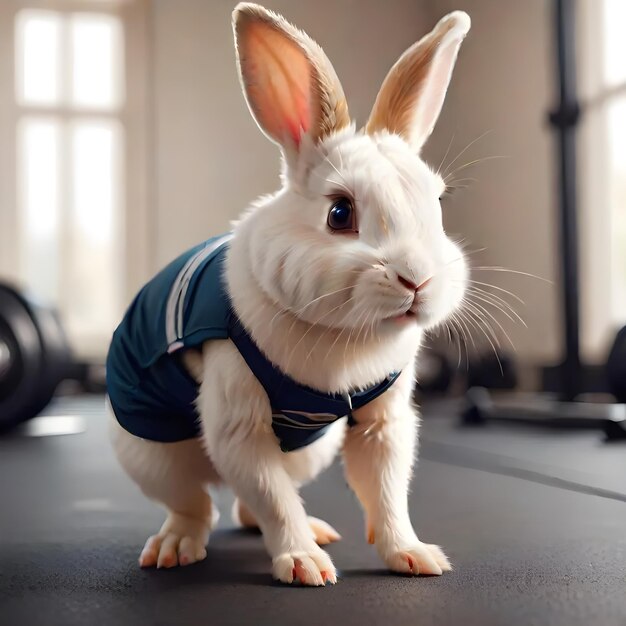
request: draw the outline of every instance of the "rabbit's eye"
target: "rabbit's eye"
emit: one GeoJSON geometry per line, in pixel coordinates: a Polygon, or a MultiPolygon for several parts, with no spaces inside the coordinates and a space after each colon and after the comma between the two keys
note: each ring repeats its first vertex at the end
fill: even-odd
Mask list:
{"type": "Polygon", "coordinates": [[[328,214],[327,224],[332,230],[339,231],[344,231],[348,230],[352,231],[356,231],[355,214],[351,201],[348,198],[342,197],[336,199],[333,203],[328,214]]]}

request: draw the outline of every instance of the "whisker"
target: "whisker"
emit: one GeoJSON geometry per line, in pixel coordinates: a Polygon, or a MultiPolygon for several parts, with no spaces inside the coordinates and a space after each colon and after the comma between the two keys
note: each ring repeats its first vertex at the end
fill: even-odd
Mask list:
{"type": "MultiPolygon", "coordinates": [[[[476,315],[472,310],[472,306],[464,297],[463,302],[464,307],[461,309],[461,313],[466,314],[461,317],[464,321],[471,324],[472,316],[476,317],[476,315]]],[[[472,345],[474,350],[478,351],[477,345],[474,340],[473,334],[469,333],[472,341],[472,345]]],[[[480,317],[477,318],[480,320],[480,317]]]]}
{"type": "Polygon", "coordinates": [[[497,159],[505,159],[510,157],[504,155],[494,155],[490,156],[479,158],[468,162],[457,168],[447,176],[453,176],[458,172],[462,170],[477,164],[485,161],[497,159]]]}
{"type": "Polygon", "coordinates": [[[454,183],[465,182],[478,182],[478,179],[471,177],[463,177],[465,178],[454,179],[454,178],[449,182],[451,183],[446,183],[447,188],[448,187],[453,187],[454,183]]]}
{"type": "Polygon", "coordinates": [[[353,284],[349,286],[324,294],[314,299],[295,312],[296,316],[300,314],[310,306],[323,299],[354,288],[353,284]]]}
{"type": "Polygon", "coordinates": [[[481,311],[491,319],[495,323],[506,338],[514,351],[517,351],[515,346],[510,337],[502,325],[493,314],[492,314],[483,306],[473,301],[472,306],[474,307],[479,311],[481,311]]]}
{"type": "Polygon", "coordinates": [[[470,341],[471,341],[473,350],[476,350],[476,345],[475,345],[473,336],[468,327],[466,321],[462,315],[460,310],[457,320],[459,327],[463,332],[463,341],[465,350],[466,372],[469,368],[470,341]]]}
{"type": "Polygon", "coordinates": [[[475,298],[493,306],[514,322],[518,321],[527,328],[527,325],[523,319],[512,307],[509,303],[495,295],[473,287],[468,287],[468,292],[475,298]],[[505,306],[508,311],[503,308],[505,306]]]}
{"type": "Polygon", "coordinates": [[[481,331],[489,343],[492,349],[497,361],[502,375],[503,375],[503,369],[502,364],[497,351],[496,346],[485,329],[486,327],[491,332],[499,348],[499,343],[492,328],[484,321],[486,320],[481,320],[483,325],[478,325],[476,329],[481,331]]]}
{"type": "Polygon", "coordinates": [[[341,149],[338,148],[337,151],[338,156],[339,156],[340,166],[343,170],[344,169],[343,160],[342,156],[341,149]]]}
{"type": "Polygon", "coordinates": [[[362,324],[355,338],[353,348],[353,356],[356,356],[356,350],[361,333],[365,328],[367,323],[368,317],[367,313],[362,324]]]}
{"type": "Polygon", "coordinates": [[[455,318],[460,327],[463,332],[464,341],[466,349],[466,368],[469,369],[469,358],[468,345],[470,341],[475,352],[477,349],[472,333],[470,331],[465,318],[461,315],[459,310],[458,315],[455,312],[455,318]]]}
{"type": "Polygon", "coordinates": [[[451,166],[473,145],[492,131],[492,129],[489,129],[477,137],[468,144],[457,155],[446,167],[444,174],[444,179],[445,181],[446,174],[451,166]]]}
{"type": "Polygon", "coordinates": [[[505,308],[502,304],[497,301],[487,298],[484,294],[480,294],[468,290],[468,296],[472,298],[472,301],[479,301],[485,304],[493,307],[507,317],[511,321],[515,323],[519,322],[526,327],[527,326],[523,319],[515,311],[509,307],[505,308]]]}
{"type": "Polygon", "coordinates": [[[322,332],[311,348],[307,354],[305,360],[305,364],[309,360],[312,354],[319,343],[327,334],[333,330],[332,328],[328,327],[322,332]]]}
{"type": "Polygon", "coordinates": [[[464,250],[464,253],[465,257],[471,256],[478,253],[486,251],[488,249],[485,247],[481,248],[480,248],[473,250],[464,250]]]}
{"type": "MultiPolygon", "coordinates": [[[[487,335],[487,331],[493,340],[495,345],[499,350],[501,347],[499,341],[492,327],[483,319],[475,314],[470,315],[469,309],[468,312],[468,320],[473,328],[484,335],[487,335]]],[[[476,353],[480,354],[477,349],[476,353]]]]}
{"type": "Polygon", "coordinates": [[[341,172],[332,162],[328,156],[329,155],[324,155],[324,159],[335,171],[346,184],[348,183],[345,179],[345,178],[341,172]]]}
{"type": "Polygon", "coordinates": [[[451,138],[444,155],[436,171],[437,175],[439,175],[444,162],[447,157],[453,143],[454,139],[456,135],[456,130],[455,130],[451,137],[451,138]]]}
{"type": "Polygon", "coordinates": [[[471,268],[472,270],[485,271],[489,271],[504,272],[516,274],[525,276],[537,279],[553,286],[554,284],[553,282],[545,278],[529,273],[521,271],[507,269],[507,268],[495,266],[476,266],[471,268]]]}
{"type": "Polygon", "coordinates": [[[473,279],[469,279],[466,281],[475,285],[479,285],[492,288],[498,291],[503,292],[512,297],[523,305],[526,303],[518,296],[512,292],[505,289],[496,285],[479,281],[473,279]]]}
{"type": "Polygon", "coordinates": [[[446,325],[448,326],[450,334],[454,334],[455,336],[458,350],[457,369],[459,369],[461,364],[461,337],[458,329],[455,322],[454,314],[446,321],[446,325]]]}
{"type": "MultiPolygon", "coordinates": [[[[381,306],[378,306],[372,316],[372,320],[370,324],[369,332],[371,337],[373,337],[374,331],[374,329],[378,320],[378,316],[381,310],[381,306]]],[[[364,342],[366,342],[368,338],[368,334],[366,333],[364,337],[364,342]]]]}
{"type": "Polygon", "coordinates": [[[356,324],[360,320],[362,315],[367,315],[367,309],[363,309],[356,319],[355,326],[350,327],[350,331],[344,349],[343,359],[346,360],[347,356],[347,350],[351,342],[353,332],[356,328],[356,324]]]}
{"type": "Polygon", "coordinates": [[[353,347],[352,354],[355,359],[355,364],[359,363],[357,366],[359,371],[359,375],[362,376],[362,369],[360,366],[361,362],[356,358],[356,354],[357,348],[359,344],[359,338],[362,331],[367,327],[370,311],[366,309],[366,313],[360,328],[353,342],[352,347],[353,347]]]}
{"type": "MultiPolygon", "coordinates": [[[[295,351],[298,346],[306,337],[319,323],[323,319],[335,311],[351,302],[355,298],[353,297],[326,312],[313,323],[309,327],[306,331],[300,338],[297,343],[293,347],[289,357],[286,364],[285,369],[288,370],[292,358],[295,351]]],[[[289,335],[291,331],[290,328],[289,335]]]]}
{"type": "Polygon", "coordinates": [[[287,309],[281,308],[276,313],[272,318],[270,321],[269,326],[271,328],[273,328],[274,320],[281,315],[286,315],[290,312],[287,309]]]}
{"type": "Polygon", "coordinates": [[[453,320],[451,320],[453,323],[453,328],[457,339],[458,351],[457,369],[461,367],[463,350],[464,347],[467,355],[467,345],[464,338],[461,333],[456,319],[453,320]]]}
{"type": "Polygon", "coordinates": [[[440,269],[443,269],[454,263],[459,262],[472,255],[477,254],[486,250],[486,248],[482,248],[474,250],[468,251],[464,251],[464,254],[449,261],[440,267],[440,269]]]}
{"type": "Polygon", "coordinates": [[[325,356],[326,360],[329,356],[332,350],[337,343],[339,339],[347,328],[347,326],[343,326],[337,335],[335,339],[328,350],[325,356]]]}
{"type": "Polygon", "coordinates": [[[351,189],[345,183],[326,178],[325,181],[332,184],[337,187],[338,187],[346,193],[346,195],[350,196],[354,195],[351,189]]]}

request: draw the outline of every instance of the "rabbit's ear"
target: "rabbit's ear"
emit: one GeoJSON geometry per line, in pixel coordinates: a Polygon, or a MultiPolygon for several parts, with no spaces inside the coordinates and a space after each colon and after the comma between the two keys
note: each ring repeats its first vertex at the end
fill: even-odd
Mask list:
{"type": "Polygon", "coordinates": [[[302,135],[307,134],[316,142],[333,132],[347,126],[350,122],[346,100],[341,86],[333,68],[323,51],[315,42],[280,16],[258,5],[240,2],[233,14],[233,24],[241,84],[252,115],[265,135],[288,151],[299,150],[302,135]]]}
{"type": "Polygon", "coordinates": [[[368,134],[384,131],[399,134],[417,150],[421,148],[431,133],[440,113],[461,42],[469,30],[471,22],[469,16],[464,12],[456,11],[442,18],[431,32],[405,51],[388,73],[379,92],[365,129],[368,134]]]}

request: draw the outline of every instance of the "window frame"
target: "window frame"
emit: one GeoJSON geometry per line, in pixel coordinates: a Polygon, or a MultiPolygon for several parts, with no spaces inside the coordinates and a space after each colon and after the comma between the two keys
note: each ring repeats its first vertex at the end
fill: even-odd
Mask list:
{"type": "MultiPolygon", "coordinates": [[[[148,278],[151,262],[152,222],[149,218],[151,168],[148,159],[150,138],[149,131],[152,119],[150,103],[150,0],[100,0],[93,2],[74,0],[12,0],[0,3],[0,97],[0,127],[0,171],[4,173],[0,178],[0,280],[7,280],[19,286],[20,256],[18,241],[19,216],[18,127],[21,118],[28,116],[59,118],[64,126],[78,119],[108,118],[121,121],[124,131],[124,146],[121,178],[122,238],[120,263],[110,271],[120,271],[118,290],[122,306],[128,303],[138,288],[148,278]],[[16,102],[15,24],[18,13],[26,9],[52,11],[61,13],[108,14],[119,18],[123,24],[125,101],[123,107],[116,112],[94,108],[76,109],[61,105],[29,105],[16,102]]],[[[109,337],[97,337],[91,345],[75,346],[78,353],[100,360],[106,352],[109,337]]]]}
{"type": "Polygon", "coordinates": [[[610,200],[609,179],[609,133],[606,104],[616,98],[626,96],[626,82],[614,88],[603,83],[603,49],[602,45],[605,4],[603,0],[597,2],[578,2],[579,86],[582,114],[578,139],[579,157],[578,179],[580,196],[580,225],[579,229],[581,316],[581,350],[586,361],[594,363],[604,363],[610,346],[620,325],[626,323],[626,311],[622,323],[614,317],[612,289],[615,283],[613,272],[611,218],[608,212],[613,210],[610,200]]]}

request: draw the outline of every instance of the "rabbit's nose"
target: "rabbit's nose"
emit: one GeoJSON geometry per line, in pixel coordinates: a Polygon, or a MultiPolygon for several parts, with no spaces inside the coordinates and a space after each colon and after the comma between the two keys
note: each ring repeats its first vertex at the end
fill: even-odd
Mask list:
{"type": "Polygon", "coordinates": [[[391,282],[397,281],[403,288],[415,294],[417,294],[422,288],[426,286],[433,276],[431,276],[418,284],[412,275],[410,279],[406,274],[407,273],[401,271],[395,266],[389,265],[385,267],[385,272],[391,282]]]}
{"type": "Polygon", "coordinates": [[[398,273],[397,278],[401,285],[407,289],[413,292],[415,292],[419,289],[417,284],[398,273]]]}
{"type": "Polygon", "coordinates": [[[410,280],[398,273],[397,276],[398,280],[402,286],[416,294],[426,286],[430,281],[431,277],[427,278],[419,284],[417,284],[412,280],[410,280]]]}
{"type": "Polygon", "coordinates": [[[413,281],[406,278],[400,274],[398,274],[398,282],[406,289],[413,292],[413,297],[415,301],[420,294],[420,291],[430,282],[430,278],[428,278],[417,285],[413,281]]]}
{"type": "Polygon", "coordinates": [[[404,275],[397,266],[393,266],[391,264],[384,266],[384,270],[387,277],[392,284],[397,281],[402,287],[412,292],[415,292],[417,288],[417,284],[411,279],[404,275]]]}
{"type": "Polygon", "coordinates": [[[390,282],[392,283],[396,281],[404,288],[414,293],[418,290],[418,284],[414,281],[413,277],[409,278],[406,271],[401,271],[397,266],[393,266],[390,264],[385,267],[385,272],[390,282]]]}

